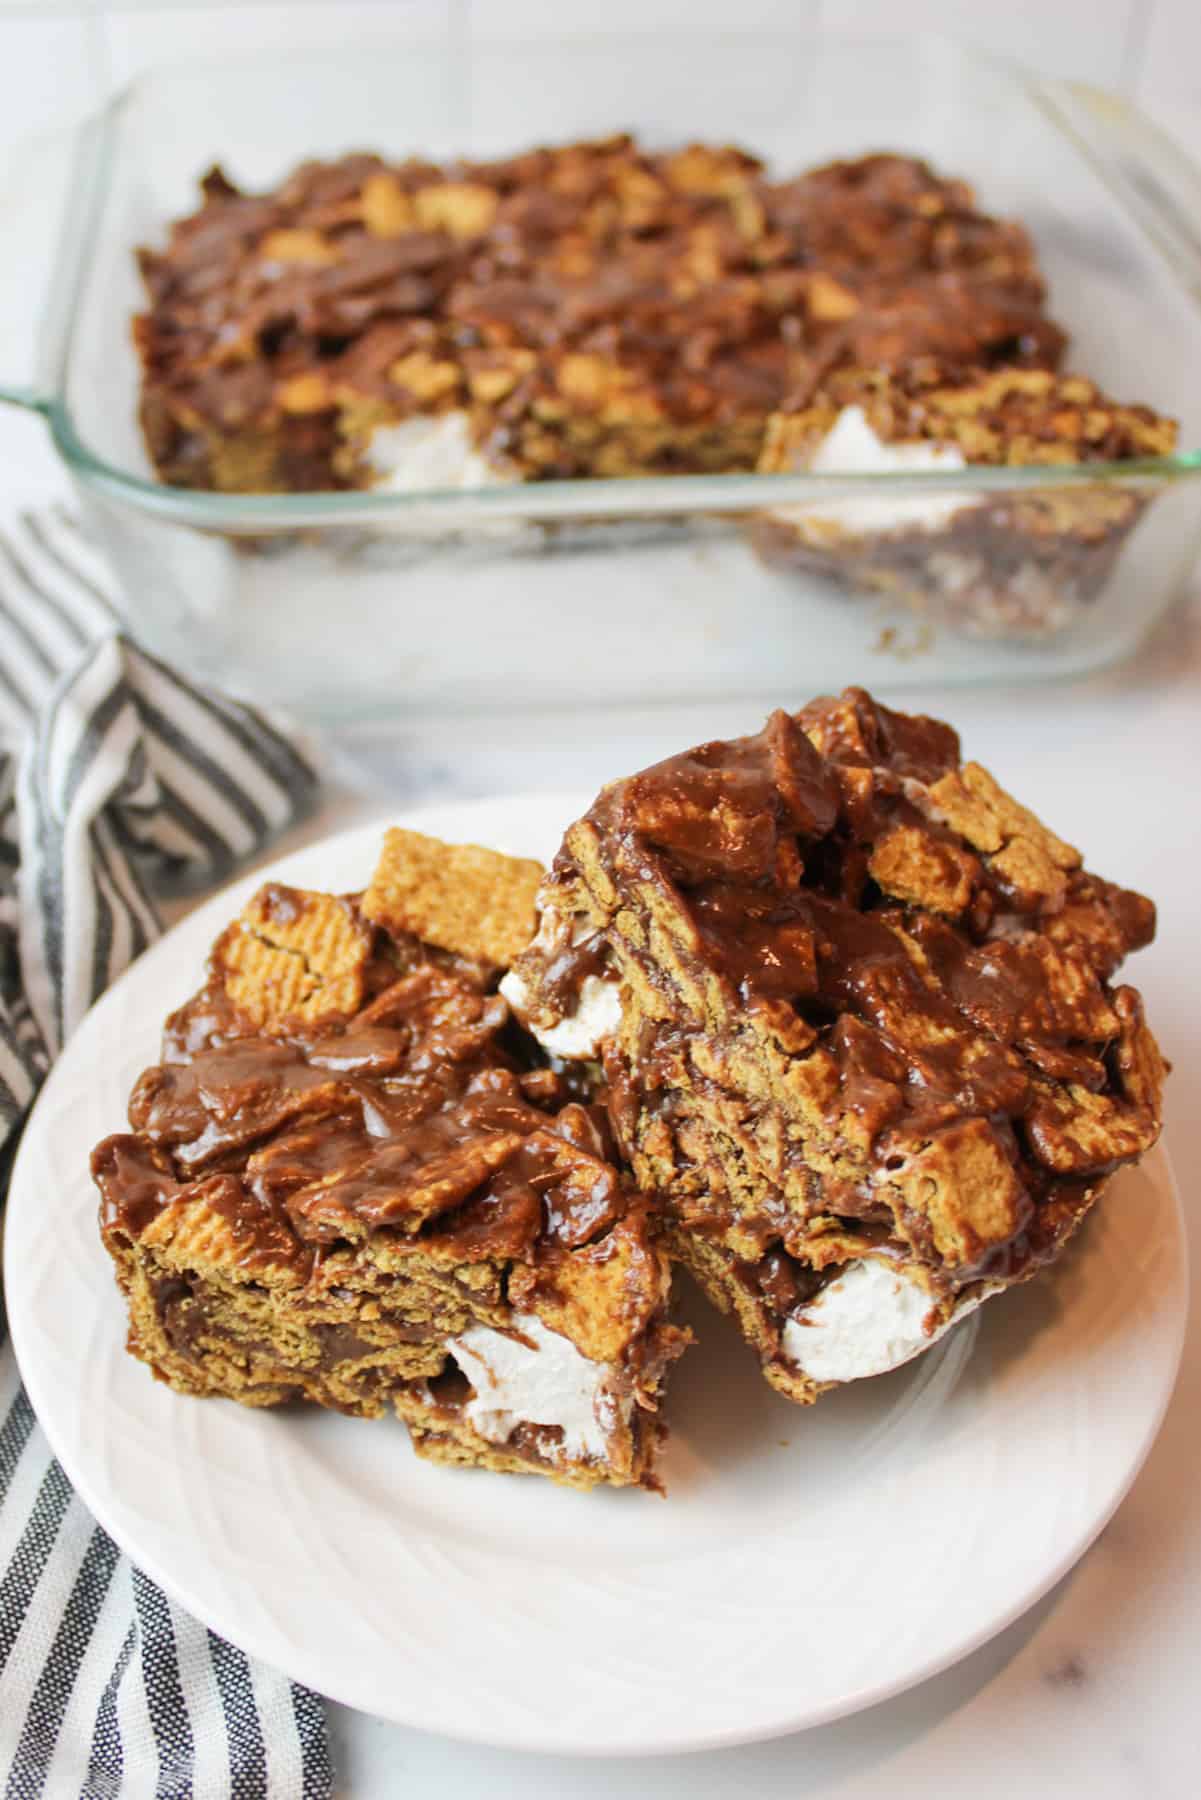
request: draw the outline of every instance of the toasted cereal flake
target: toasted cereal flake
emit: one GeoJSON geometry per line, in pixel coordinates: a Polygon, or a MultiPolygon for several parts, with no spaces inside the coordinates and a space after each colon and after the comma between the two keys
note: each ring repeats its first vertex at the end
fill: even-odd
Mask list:
{"type": "Polygon", "coordinates": [[[587,1358],[600,1363],[616,1361],[633,1337],[644,1329],[659,1299],[654,1278],[654,1257],[638,1233],[623,1222],[601,1239],[573,1250],[554,1245],[541,1246],[535,1267],[513,1270],[508,1291],[513,1304],[529,1305],[546,1325],[570,1339],[587,1358]]]}
{"type": "Polygon", "coordinates": [[[991,870],[1002,879],[1024,910],[1031,911],[1037,906],[1048,913],[1058,911],[1063,905],[1067,890],[1066,876],[1062,868],[1058,867],[1039,842],[1029,837],[1015,837],[988,860],[991,870]]]}
{"type": "Polygon", "coordinates": [[[450,845],[423,834],[394,827],[387,832],[380,860],[362,904],[365,916],[388,930],[413,933],[427,943],[452,952],[506,966],[526,947],[535,930],[535,896],[545,870],[537,861],[510,857],[476,845],[450,845]]]}
{"type": "Polygon", "coordinates": [[[340,253],[335,245],[315,230],[304,228],[282,228],[269,232],[262,240],[259,247],[259,255],[264,261],[305,266],[324,266],[338,261],[340,253]]]}
{"type": "Polygon", "coordinates": [[[385,170],[369,175],[363,185],[360,198],[363,221],[371,235],[386,238],[400,235],[415,226],[415,211],[412,201],[402,188],[394,175],[385,170]]]}
{"type": "Polygon", "coordinates": [[[155,1251],[164,1266],[208,1276],[217,1275],[229,1280],[272,1286],[296,1286],[304,1279],[300,1271],[301,1247],[285,1224],[264,1208],[257,1210],[230,1176],[220,1175],[209,1178],[163,1209],[142,1234],[142,1245],[155,1251]]]}
{"type": "Polygon", "coordinates": [[[987,1245],[1007,1240],[1023,1227],[1033,1207],[1001,1140],[989,1122],[979,1118],[962,1121],[941,1132],[905,1160],[893,1177],[908,1209],[928,1220],[935,1247],[949,1266],[971,1266],[987,1245]]]}
{"type": "Polygon", "coordinates": [[[281,383],[277,391],[277,403],[286,414],[303,415],[321,411],[333,405],[333,396],[327,379],[322,372],[311,371],[298,374],[281,383]]]}
{"type": "Polygon", "coordinates": [[[1159,1133],[1158,1117],[1148,1108],[1101,1094],[1072,1083],[1060,1088],[1041,1088],[1025,1119],[1026,1133],[1035,1157],[1057,1175],[1073,1176],[1142,1155],[1154,1145],[1159,1133]]]}
{"type": "Polygon", "coordinates": [[[430,231],[444,231],[457,238],[473,237],[488,231],[494,221],[498,206],[498,197],[494,189],[483,184],[464,182],[444,182],[418,189],[413,197],[416,219],[421,228],[430,231]]]}
{"type": "Polygon", "coordinates": [[[1037,845],[1059,869],[1068,870],[1079,868],[1083,862],[1079,851],[1059,838],[1044,825],[1033,812],[1012,798],[981,765],[969,762],[962,765],[962,778],[971,793],[988,808],[998,821],[1005,839],[1025,838],[1037,845]]]}
{"type": "Polygon", "coordinates": [[[517,1132],[492,1132],[421,1159],[405,1144],[398,1148],[385,1140],[350,1170],[340,1170],[291,1196],[291,1211],[311,1228],[332,1229],[350,1238],[384,1225],[408,1232],[417,1231],[427,1220],[460,1204],[479,1188],[521,1148],[524,1138],[517,1132]]]}
{"type": "Polygon", "coordinates": [[[953,918],[962,914],[970,903],[981,872],[978,860],[957,846],[939,841],[916,827],[899,825],[876,843],[868,863],[869,872],[885,893],[953,918]]]}
{"type": "Polygon", "coordinates": [[[1114,991],[1114,1009],[1120,1021],[1120,1037],[1115,1056],[1119,1080],[1123,1094],[1132,1104],[1145,1109],[1154,1118],[1158,1118],[1162,1104],[1162,1090],[1167,1068],[1154,1037],[1146,1023],[1141,997],[1133,987],[1123,986],[1114,991]]]}
{"type": "Polygon", "coordinates": [[[268,1029],[292,1017],[311,1023],[325,1017],[351,1014],[362,1004],[363,974],[370,946],[370,932],[345,900],[271,883],[259,890],[219,942],[213,955],[230,999],[261,1028],[268,1029]]]}

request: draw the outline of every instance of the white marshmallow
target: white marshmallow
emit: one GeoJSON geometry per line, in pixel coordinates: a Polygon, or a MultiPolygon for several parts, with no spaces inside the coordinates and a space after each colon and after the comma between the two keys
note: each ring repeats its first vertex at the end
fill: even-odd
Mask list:
{"type": "Polygon", "coordinates": [[[416,492],[487,487],[506,485],[508,478],[487,462],[472,445],[467,413],[449,412],[440,415],[414,417],[397,424],[377,426],[370,440],[366,457],[369,468],[376,474],[373,491],[416,492]]]}
{"type": "Polygon", "coordinates": [[[914,1279],[877,1258],[866,1257],[852,1263],[788,1320],[782,1334],[782,1350],[804,1374],[819,1382],[844,1382],[887,1373],[925,1351],[987,1298],[991,1289],[960,1301],[950,1320],[927,1332],[924,1323],[934,1303],[931,1294],[914,1279]]]}
{"type": "Polygon", "coordinates": [[[500,982],[500,992],[547,1053],[566,1060],[592,1060],[599,1055],[602,1041],[616,1032],[621,1022],[620,990],[617,983],[591,975],[586,976],[580,986],[575,1010],[551,1027],[540,1027],[527,1020],[525,1012],[529,992],[520,976],[511,970],[500,982]]]}
{"type": "MultiPolygon", "coordinates": [[[[963,470],[968,465],[957,447],[922,441],[887,443],[876,435],[860,406],[843,407],[833,427],[803,466],[805,472],[817,474],[881,474],[963,470]]],[[[819,536],[831,527],[855,535],[914,527],[933,531],[947,523],[959,510],[978,503],[979,496],[969,492],[943,492],[936,494],[901,494],[873,493],[802,506],[777,508],[774,516],[819,536]]]]}
{"type": "MultiPolygon", "coordinates": [[[[565,1060],[592,1060],[599,1056],[601,1043],[619,1029],[621,1017],[620,984],[591,974],[583,977],[571,1012],[552,1026],[537,1026],[528,1016],[529,992],[524,980],[514,971],[509,971],[500,982],[500,991],[517,1016],[548,1053],[565,1060]]],[[[552,956],[568,922],[562,912],[547,900],[540,908],[538,929],[531,945],[552,956]]],[[[569,936],[572,949],[595,936],[595,928],[586,917],[572,918],[569,936]]]]}
{"type": "Polygon", "coordinates": [[[489,1326],[475,1325],[446,1345],[475,1392],[464,1409],[467,1420],[487,1441],[503,1445],[522,1422],[561,1428],[565,1458],[599,1460],[606,1456],[613,1427],[630,1416],[633,1400],[616,1392],[614,1367],[586,1359],[570,1340],[549,1329],[533,1314],[520,1314],[513,1317],[513,1328],[530,1341],[534,1348],[489,1326]]]}

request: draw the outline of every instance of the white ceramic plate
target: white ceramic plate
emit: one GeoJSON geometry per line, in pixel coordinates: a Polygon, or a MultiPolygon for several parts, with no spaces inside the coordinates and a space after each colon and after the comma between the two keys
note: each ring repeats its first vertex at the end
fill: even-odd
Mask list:
{"type": "MultiPolygon", "coordinates": [[[[150,950],[88,1016],[52,1074],[28,1124],[12,1184],[4,1259],[12,1333],[32,1402],[66,1471],[95,1515],[143,1569],[211,1627],[325,1694],[395,1721],[514,1748],[598,1753],[675,1751],[736,1743],[828,1720],[886,1697],[947,1665],[1005,1626],[1064,1574],[1117,1507],[1150,1446],[1174,1382],[1186,1309],[1182,1227],[1172,1176],[1162,1152],[1121,1177],[1058,1271],[987,1307],[914,1364],[798,1410],[770,1391],[726,1323],[698,1305],[691,1315],[702,1341],[679,1366],[671,1389],[666,1501],[631,1490],[576,1494],[542,1481],[436,1468],[414,1458],[401,1425],[300,1410],[262,1412],[178,1397],[123,1352],[123,1310],[97,1232],[87,1152],[121,1123],[131,1082],[156,1053],[162,1016],[194,987],[210,940],[261,875],[208,903],[150,950]]],[[[538,797],[442,808],[410,821],[438,834],[548,858],[577,803],[538,797]]],[[[271,873],[301,884],[347,890],[366,881],[379,834],[351,832],[282,861],[271,873]]]]}

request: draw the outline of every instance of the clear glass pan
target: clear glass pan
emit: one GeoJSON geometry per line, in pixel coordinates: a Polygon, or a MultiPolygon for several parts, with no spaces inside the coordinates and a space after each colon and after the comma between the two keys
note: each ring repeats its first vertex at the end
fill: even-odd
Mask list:
{"type": "Polygon", "coordinates": [[[1201,175],[1150,126],[1111,96],[1036,79],[933,38],[891,43],[806,35],[741,41],[670,37],[464,46],[447,41],[243,59],[160,70],[140,79],[84,130],[73,161],[34,375],[5,395],[38,407],[124,582],[131,625],[147,643],[227,685],[331,714],[533,705],[795,697],[852,679],[884,689],[915,681],[1016,681],[1081,673],[1128,655],[1171,601],[1201,532],[1201,175]],[[1068,359],[1121,399],[1145,401],[1181,420],[1181,453],[1145,463],[925,474],[665,477],[448,492],[236,496],[168,488],[152,479],[136,427],[137,370],[127,322],[142,300],[131,248],[160,238],[167,220],[194,206],[196,177],[217,158],[239,183],[268,186],[304,157],[367,147],[392,154],[489,154],[618,129],[632,129],[652,143],[735,138],[782,172],[880,147],[915,153],[973,181],[987,210],[1020,217],[1032,232],[1050,284],[1053,311],[1073,333],[1068,359]],[[935,583],[923,596],[863,595],[755,556],[746,523],[781,505],[826,508],[834,498],[953,494],[987,509],[1129,500],[1136,522],[1087,594],[1067,593],[1032,630],[1028,617],[958,620],[935,583]]]}

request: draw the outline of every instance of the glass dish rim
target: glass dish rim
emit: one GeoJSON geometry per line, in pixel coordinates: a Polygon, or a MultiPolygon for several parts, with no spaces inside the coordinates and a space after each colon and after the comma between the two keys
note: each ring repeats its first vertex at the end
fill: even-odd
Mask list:
{"type": "MultiPolygon", "coordinates": [[[[400,493],[378,489],[241,494],[178,487],[132,472],[90,449],[77,430],[65,397],[66,378],[78,322],[82,287],[99,227],[102,196],[107,192],[120,118],[148,90],[165,77],[195,69],[197,59],[165,59],[134,75],[80,126],[74,167],[85,171],[63,213],[59,237],[59,262],[68,262],[69,274],[44,386],[25,400],[46,419],[54,445],[70,472],[89,488],[162,518],[202,528],[281,529],[392,518],[452,527],[473,517],[516,517],[532,521],[587,517],[647,517],[771,510],[782,505],[817,505],[866,493],[942,495],[970,490],[1019,494],[1093,484],[1155,486],[1201,476],[1201,447],[1154,458],[1017,466],[972,464],[961,470],[846,474],[826,473],[667,475],[503,483],[483,488],[425,489],[400,493]]],[[[926,30],[903,38],[894,33],[861,34],[815,27],[807,31],[761,35],[887,47],[941,45],[967,66],[1003,71],[1028,103],[1040,109],[1061,138],[1072,139],[1064,124],[1045,103],[1041,79],[1013,59],[969,47],[949,34],[926,30]]],[[[222,70],[279,57],[259,50],[200,59],[222,70]]],[[[541,47],[584,49],[589,40],[550,35],[529,40],[541,47]]],[[[291,60],[316,61],[324,52],[307,45],[290,53],[291,60]]],[[[396,40],[398,45],[443,41],[438,33],[396,40]]],[[[630,34],[601,33],[597,37],[618,39],[630,34]]],[[[711,39],[730,35],[710,32],[699,34],[711,39]]]]}

